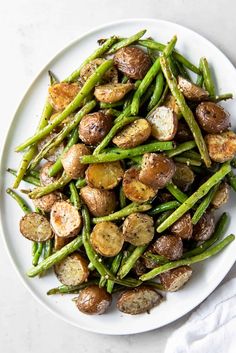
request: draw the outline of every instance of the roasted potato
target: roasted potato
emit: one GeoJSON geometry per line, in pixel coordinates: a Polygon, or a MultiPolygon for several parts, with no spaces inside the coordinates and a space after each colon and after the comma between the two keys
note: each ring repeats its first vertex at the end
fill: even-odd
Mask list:
{"type": "Polygon", "coordinates": [[[192,271],[191,267],[186,265],[187,266],[181,266],[179,267],[160,274],[160,281],[166,291],[174,292],[178,290],[182,287],[183,287],[185,283],[189,280],[192,275],[192,271]]]}
{"type": "Polygon", "coordinates": [[[40,242],[45,241],[53,237],[53,233],[49,223],[46,217],[40,214],[35,212],[31,212],[22,217],[20,221],[20,231],[23,236],[28,239],[33,241],[40,242]]]}
{"type": "Polygon", "coordinates": [[[228,202],[229,198],[230,188],[228,184],[226,182],[222,182],[219,187],[216,193],[213,198],[211,203],[213,207],[217,209],[219,208],[228,202]]]}
{"type": "Polygon", "coordinates": [[[142,275],[146,272],[147,269],[142,258],[139,258],[134,265],[133,270],[134,272],[138,277],[142,275]]]}
{"type": "Polygon", "coordinates": [[[193,101],[200,101],[204,100],[208,98],[209,94],[206,90],[199,86],[180,76],[178,76],[178,86],[180,90],[187,99],[193,101]]]}
{"type": "Polygon", "coordinates": [[[188,212],[186,213],[170,227],[170,232],[174,235],[179,237],[183,239],[187,239],[187,240],[191,238],[193,233],[193,226],[191,216],[192,215],[188,212]]]}
{"type": "Polygon", "coordinates": [[[181,238],[177,236],[169,235],[164,235],[160,237],[152,244],[153,253],[154,252],[159,255],[161,255],[169,259],[170,260],[176,260],[182,257],[183,251],[183,243],[181,238]]]}
{"type": "Polygon", "coordinates": [[[178,121],[177,116],[174,111],[170,108],[163,106],[161,106],[157,108],[149,115],[148,115],[147,119],[151,125],[151,132],[152,136],[161,141],[166,141],[173,140],[174,137],[177,131],[177,129],[178,121]]]}
{"type": "Polygon", "coordinates": [[[209,134],[205,136],[205,139],[209,154],[211,159],[216,162],[222,163],[226,161],[230,160],[235,156],[236,152],[236,134],[232,131],[228,131],[220,134],[209,134]]]}
{"type": "Polygon", "coordinates": [[[81,189],[80,194],[82,199],[87,206],[91,214],[96,217],[105,216],[110,214],[113,213],[116,207],[117,202],[116,201],[116,195],[113,191],[97,189],[98,188],[93,188],[89,186],[86,186],[81,189]]]}
{"type": "Polygon", "coordinates": [[[40,172],[40,183],[44,186],[51,184],[57,180],[59,179],[60,175],[57,175],[53,177],[50,177],[48,174],[49,170],[53,164],[52,162],[47,162],[41,167],[40,172]]]}
{"type": "Polygon", "coordinates": [[[35,207],[39,208],[41,211],[46,212],[50,212],[52,207],[55,202],[65,199],[65,195],[57,191],[55,191],[48,194],[36,199],[33,199],[33,204],[34,202],[35,207]]]}
{"type": "Polygon", "coordinates": [[[56,234],[54,237],[54,248],[56,251],[59,250],[70,242],[74,239],[74,237],[66,238],[58,237],[56,234]]]}
{"type": "Polygon", "coordinates": [[[173,181],[176,186],[180,188],[184,191],[188,190],[189,186],[194,182],[195,176],[191,168],[185,164],[181,163],[175,163],[176,168],[175,172],[173,176],[173,181]]]}
{"type": "MultiPolygon", "coordinates": [[[[48,153],[46,154],[44,158],[48,160],[48,161],[55,162],[62,153],[64,149],[65,146],[63,142],[54,148],[50,149],[48,153]]],[[[52,133],[45,137],[44,139],[40,140],[37,146],[39,153],[49,141],[57,136],[57,134],[56,132],[52,132],[52,133]]]]}
{"type": "Polygon", "coordinates": [[[59,281],[63,284],[69,286],[76,286],[86,281],[89,275],[88,265],[88,261],[78,253],[73,253],[54,265],[54,270],[59,281]]]}
{"type": "Polygon", "coordinates": [[[49,86],[49,100],[51,104],[56,111],[60,111],[65,109],[68,104],[74,99],[79,92],[81,88],[81,86],[77,83],[72,83],[60,82],[62,83],[57,83],[51,86],[49,86]]]}
{"type": "Polygon", "coordinates": [[[196,111],[196,115],[198,122],[203,130],[207,132],[207,133],[214,134],[221,133],[227,131],[230,127],[230,123],[229,114],[225,112],[225,110],[219,105],[213,102],[202,102],[197,106],[196,111]]]}
{"type": "MultiPolygon", "coordinates": [[[[80,77],[83,81],[87,81],[87,80],[95,71],[105,60],[106,59],[101,58],[97,58],[91,61],[87,64],[82,67],[80,73],[80,77]]],[[[102,80],[105,82],[117,83],[118,81],[118,73],[116,68],[113,67],[107,71],[104,75],[102,80]]]]}
{"type": "Polygon", "coordinates": [[[143,183],[155,189],[164,188],[166,184],[170,182],[176,170],[174,162],[169,158],[162,154],[152,153],[145,153],[142,159],[141,170],[139,176],[139,180],[143,183]]]}
{"type": "Polygon", "coordinates": [[[122,312],[133,315],[149,312],[152,308],[161,303],[162,297],[153,287],[144,285],[137,288],[125,290],[119,297],[117,303],[117,308],[122,312]]]}
{"type": "Polygon", "coordinates": [[[136,120],[132,123],[127,126],[122,130],[113,138],[112,142],[120,148],[132,148],[137,146],[141,144],[147,140],[150,136],[151,132],[151,127],[147,120],[142,118],[136,120]]]}
{"type": "Polygon", "coordinates": [[[154,223],[152,217],[146,214],[140,213],[133,213],[128,216],[124,221],[122,230],[125,241],[126,241],[135,246],[138,246],[147,244],[152,241],[152,240],[154,236],[154,223]]]}
{"type": "Polygon", "coordinates": [[[115,53],[113,60],[119,71],[120,71],[128,77],[136,80],[141,79],[143,79],[149,69],[151,65],[151,60],[148,54],[141,49],[133,46],[130,46],[122,48],[115,53]]]}
{"type": "Polygon", "coordinates": [[[209,239],[212,235],[214,231],[215,227],[215,220],[212,212],[210,211],[206,211],[195,226],[193,228],[193,239],[200,242],[203,242],[209,239]]]}
{"type": "Polygon", "coordinates": [[[86,171],[86,180],[89,185],[89,186],[94,187],[100,189],[104,189],[109,190],[115,188],[119,183],[122,179],[124,174],[124,171],[119,161],[115,162],[102,163],[94,164],[90,164],[86,171]]]}
{"type": "Polygon", "coordinates": [[[168,94],[165,99],[163,103],[163,107],[164,106],[173,110],[178,118],[180,118],[182,114],[178,104],[177,104],[176,100],[172,94],[168,94]]]}
{"type": "Polygon", "coordinates": [[[91,153],[90,149],[83,144],[76,144],[69,148],[69,150],[64,153],[61,159],[62,164],[65,171],[67,175],[74,179],[77,179],[84,176],[85,171],[87,167],[87,165],[80,162],[80,157],[84,156],[85,155],[90,155],[91,153]]]}
{"type": "Polygon", "coordinates": [[[102,255],[103,256],[108,257],[112,257],[118,254],[121,250],[123,246],[124,240],[123,234],[117,225],[111,222],[102,222],[95,225],[91,234],[90,239],[92,245],[95,251],[102,255]]]}
{"type": "Polygon", "coordinates": [[[78,297],[74,299],[75,302],[78,309],[85,314],[87,314],[91,315],[96,314],[100,315],[104,313],[108,308],[111,304],[112,300],[112,296],[108,293],[107,293],[105,289],[96,285],[91,285],[81,290],[78,297]]]}
{"type": "Polygon", "coordinates": [[[189,128],[187,124],[181,121],[178,121],[178,125],[177,130],[175,137],[175,140],[179,142],[183,142],[188,141],[193,139],[193,136],[190,129],[189,128]]]}
{"type": "Polygon", "coordinates": [[[125,83],[127,84],[121,83],[115,83],[117,84],[112,84],[100,85],[96,87],[95,88],[94,94],[98,101],[106,103],[112,103],[120,101],[123,97],[135,87],[132,83],[125,83]]]}
{"type": "Polygon", "coordinates": [[[112,126],[112,117],[108,115],[107,115],[100,111],[101,112],[97,112],[85,115],[82,119],[79,125],[79,137],[85,144],[90,145],[96,145],[100,143],[107,134],[111,128],[112,126]]]}
{"type": "Polygon", "coordinates": [[[72,237],[78,234],[81,229],[82,225],[82,218],[80,212],[72,205],[69,202],[65,201],[59,201],[53,204],[50,215],[50,223],[52,228],[57,236],[66,238],[68,237],[72,237]]]}
{"type": "Polygon", "coordinates": [[[130,200],[134,202],[141,203],[145,202],[154,198],[157,192],[156,190],[155,190],[151,187],[146,185],[139,180],[139,177],[140,169],[136,168],[137,167],[132,167],[125,172],[122,185],[125,196],[130,200]]]}

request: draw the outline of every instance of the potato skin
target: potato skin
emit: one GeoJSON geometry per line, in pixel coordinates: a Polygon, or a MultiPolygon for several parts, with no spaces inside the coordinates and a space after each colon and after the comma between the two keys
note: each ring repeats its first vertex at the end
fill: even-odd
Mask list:
{"type": "Polygon", "coordinates": [[[71,147],[70,147],[68,151],[64,153],[61,159],[62,164],[65,171],[67,175],[71,177],[73,179],[77,179],[84,176],[85,171],[87,167],[87,165],[81,163],[79,158],[85,155],[90,155],[91,153],[90,149],[83,144],[76,144],[71,147]]]}
{"type": "Polygon", "coordinates": [[[153,252],[159,255],[160,255],[164,256],[170,260],[176,260],[182,257],[183,251],[183,246],[182,239],[179,237],[171,235],[164,235],[160,237],[152,244],[152,246],[153,252]]]}
{"type": "Polygon", "coordinates": [[[229,116],[221,106],[213,102],[202,102],[197,106],[196,111],[196,115],[198,122],[203,130],[211,134],[221,133],[227,131],[230,127],[231,126],[229,116]]]}
{"type": "Polygon", "coordinates": [[[147,140],[150,136],[151,132],[151,127],[147,120],[142,118],[136,120],[132,123],[127,126],[122,130],[113,138],[112,142],[120,148],[132,148],[137,146],[141,144],[147,140]]]}
{"type": "Polygon", "coordinates": [[[193,228],[193,239],[200,242],[203,242],[209,239],[212,235],[215,229],[215,220],[212,212],[210,211],[206,211],[195,226],[193,228]]]}
{"type": "Polygon", "coordinates": [[[132,46],[129,46],[122,48],[115,53],[113,60],[119,71],[120,71],[130,78],[135,79],[143,79],[149,69],[151,65],[151,61],[149,55],[142,50],[142,49],[132,46]]]}
{"type": "Polygon", "coordinates": [[[127,84],[121,83],[115,83],[117,84],[112,84],[100,85],[96,87],[95,88],[94,94],[98,101],[106,103],[114,103],[119,101],[124,98],[124,96],[134,88],[134,85],[131,83],[125,83],[127,84]]]}
{"type": "Polygon", "coordinates": [[[36,207],[40,209],[41,211],[46,212],[50,212],[52,207],[55,202],[65,199],[65,195],[62,194],[62,193],[55,191],[36,199],[34,199],[32,200],[35,206],[36,207]]]}
{"type": "Polygon", "coordinates": [[[146,214],[140,213],[133,213],[126,218],[123,224],[123,233],[125,241],[126,241],[133,245],[138,246],[148,244],[153,239],[154,235],[154,223],[152,217],[146,214]]]}
{"type": "Polygon", "coordinates": [[[230,160],[235,156],[236,152],[236,134],[232,131],[228,131],[220,134],[209,134],[205,136],[205,139],[209,154],[210,157],[213,161],[221,163],[230,160]]]}
{"type": "MultiPolygon", "coordinates": [[[[97,58],[91,61],[87,64],[82,67],[80,73],[80,77],[83,81],[87,81],[87,80],[95,71],[104,61],[105,63],[105,59],[101,58],[97,58]]],[[[116,68],[113,67],[107,71],[104,75],[103,78],[103,82],[108,82],[117,83],[118,81],[118,73],[116,68]]]]}
{"type": "Polygon", "coordinates": [[[188,212],[187,212],[177,221],[170,227],[170,230],[171,234],[172,234],[181,238],[181,239],[185,239],[189,240],[192,236],[193,232],[193,226],[191,216],[192,215],[188,212]]]}
{"type": "Polygon", "coordinates": [[[75,286],[80,284],[87,280],[87,279],[89,275],[88,265],[88,261],[84,258],[78,253],[73,253],[65,258],[61,261],[54,265],[54,270],[59,281],[63,284],[69,286],[75,286]]]}
{"type": "Polygon", "coordinates": [[[150,186],[146,185],[139,180],[139,177],[140,169],[136,168],[137,167],[133,167],[125,171],[122,185],[125,196],[130,200],[134,202],[140,203],[145,202],[154,198],[157,192],[157,191],[150,187],[150,186]]]}
{"type": "Polygon", "coordinates": [[[189,128],[187,124],[181,121],[178,121],[178,125],[177,130],[175,137],[175,140],[179,142],[184,142],[189,141],[193,139],[193,136],[190,129],[189,128]]]}
{"type": "Polygon", "coordinates": [[[101,189],[109,190],[115,188],[119,183],[122,179],[124,174],[124,171],[119,161],[115,162],[101,163],[90,164],[86,171],[86,180],[89,186],[101,189]]]}
{"type": "Polygon", "coordinates": [[[107,293],[105,289],[96,285],[91,285],[80,291],[79,296],[75,299],[76,305],[79,310],[85,314],[87,314],[91,315],[96,314],[100,315],[104,313],[108,308],[111,304],[112,300],[112,296],[108,293],[107,293]]]}
{"type": "Polygon", "coordinates": [[[193,172],[190,167],[185,164],[181,163],[175,163],[176,170],[174,175],[173,176],[173,181],[176,186],[180,188],[184,191],[188,190],[189,186],[194,182],[195,176],[193,172]]]}
{"type": "Polygon", "coordinates": [[[173,109],[163,106],[161,106],[157,108],[149,115],[148,115],[147,119],[151,125],[151,135],[160,141],[168,141],[173,140],[174,137],[177,131],[178,121],[177,116],[173,110],[173,109]]]}
{"type": "Polygon", "coordinates": [[[127,290],[121,293],[117,301],[117,306],[118,310],[127,314],[135,315],[147,312],[160,303],[163,297],[154,289],[150,286],[143,285],[137,288],[127,290]]]}
{"type": "Polygon", "coordinates": [[[229,185],[225,182],[222,182],[219,187],[211,203],[213,207],[217,209],[219,208],[228,202],[229,198],[230,189],[229,185]]]}
{"type": "Polygon", "coordinates": [[[170,182],[175,172],[175,165],[173,161],[169,158],[161,154],[153,153],[147,153],[143,155],[143,157],[141,166],[141,170],[139,176],[139,180],[145,184],[155,189],[164,188],[166,184],[170,182]]]}
{"type": "Polygon", "coordinates": [[[40,176],[39,174],[41,185],[45,186],[51,184],[57,180],[59,179],[60,175],[57,175],[53,177],[50,177],[48,174],[49,170],[53,164],[52,162],[47,162],[41,167],[40,172],[40,176]]]}
{"type": "Polygon", "coordinates": [[[101,112],[97,112],[85,115],[82,119],[79,125],[79,137],[82,141],[83,142],[88,145],[94,145],[92,146],[99,144],[107,134],[111,128],[112,126],[112,120],[111,116],[107,115],[106,115],[100,111],[101,112]]]}
{"type": "Polygon", "coordinates": [[[84,186],[86,187],[81,188],[80,194],[83,201],[84,201],[88,208],[91,214],[96,217],[105,216],[110,214],[114,212],[117,203],[116,199],[116,195],[113,191],[103,190],[95,188],[93,188],[89,186],[84,186]]]}
{"type": "Polygon", "coordinates": [[[79,92],[81,88],[79,84],[77,83],[72,83],[60,82],[62,83],[57,83],[49,87],[48,92],[49,90],[49,100],[53,107],[56,111],[60,111],[66,108],[66,107],[75,97],[79,92]]]}
{"type": "Polygon", "coordinates": [[[48,240],[53,237],[53,233],[47,218],[40,214],[35,212],[31,212],[22,217],[20,221],[20,231],[23,236],[28,239],[33,241],[37,241],[39,242],[48,240]]]}
{"type": "Polygon", "coordinates": [[[177,268],[170,270],[159,275],[160,281],[166,291],[174,292],[178,290],[182,287],[183,287],[185,283],[189,280],[192,275],[192,271],[191,267],[186,265],[187,266],[181,266],[177,268]]]}
{"type": "Polygon", "coordinates": [[[195,84],[180,76],[178,76],[178,86],[180,90],[187,99],[193,101],[199,101],[204,100],[208,98],[209,94],[206,90],[199,86],[195,84]]]}

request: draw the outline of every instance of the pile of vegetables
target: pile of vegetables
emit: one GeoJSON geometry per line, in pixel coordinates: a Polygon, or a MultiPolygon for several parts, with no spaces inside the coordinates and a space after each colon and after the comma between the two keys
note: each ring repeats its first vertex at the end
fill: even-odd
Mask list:
{"type": "Polygon", "coordinates": [[[128,314],[140,314],[161,303],[163,292],[179,290],[192,276],[191,264],[202,261],[222,251],[235,238],[232,234],[220,240],[226,230],[229,216],[224,212],[216,223],[214,213],[228,201],[231,187],[236,192],[236,178],[232,170],[236,164],[236,135],[231,129],[229,114],[218,104],[221,100],[232,99],[232,94],[216,95],[210,67],[206,59],[201,57],[199,67],[191,63],[174,48],[178,37],[174,36],[166,46],[151,39],[141,39],[146,31],[142,31],[128,38],[113,37],[99,41],[99,47],[71,75],[60,83],[50,71],[50,84],[45,105],[35,134],[16,147],[16,152],[24,152],[18,170],[8,169],[15,177],[13,188],[18,188],[22,180],[37,187],[23,191],[34,202],[34,211],[28,206],[20,195],[10,188],[6,191],[19,203],[25,214],[20,221],[20,233],[32,242],[32,268],[26,273],[30,277],[45,274],[52,266],[61,285],[48,291],[48,295],[63,293],[79,294],[74,300],[79,310],[86,314],[103,314],[111,304],[113,293],[121,292],[117,301],[117,309],[128,314]],[[198,74],[194,83],[193,74],[198,74]]]}

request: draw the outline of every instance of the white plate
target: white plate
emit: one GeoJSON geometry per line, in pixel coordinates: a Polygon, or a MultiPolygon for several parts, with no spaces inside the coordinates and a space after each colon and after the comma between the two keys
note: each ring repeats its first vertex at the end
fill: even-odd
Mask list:
{"type": "MultiPolygon", "coordinates": [[[[147,36],[151,36],[157,40],[165,43],[176,33],[178,37],[177,48],[193,62],[197,65],[201,56],[206,56],[214,68],[218,86],[217,93],[233,92],[236,97],[236,72],[233,66],[219,49],[195,32],[173,23],[151,19],[136,19],[122,21],[107,25],[94,30],[86,34],[63,50],[45,67],[34,81],[26,93],[16,113],[7,137],[3,153],[1,172],[1,201],[2,231],[9,254],[17,271],[25,285],[38,301],[59,317],[75,326],[94,332],[117,335],[124,334],[138,333],[161,327],[179,318],[190,311],[206,298],[218,285],[230,269],[236,259],[236,241],[227,247],[223,252],[215,257],[193,267],[193,278],[181,291],[166,295],[166,300],[159,306],[153,309],[150,314],[144,314],[136,316],[125,315],[115,309],[115,303],[106,315],[98,316],[88,316],[79,312],[71,300],[72,296],[46,296],[47,290],[59,284],[53,273],[40,279],[38,278],[30,279],[26,277],[25,272],[31,265],[31,244],[19,235],[18,224],[22,212],[13,200],[5,193],[5,189],[12,184],[12,176],[5,173],[6,167],[17,167],[21,157],[14,152],[14,147],[34,132],[46,95],[46,88],[48,84],[47,70],[52,69],[60,78],[64,78],[78,66],[94,49],[97,45],[97,40],[115,34],[122,36],[128,36],[144,28],[148,29],[147,36]]],[[[236,114],[236,101],[224,103],[233,118],[236,114]]],[[[232,215],[235,211],[235,196],[232,194],[231,201],[227,207],[232,215]]],[[[227,233],[234,232],[235,223],[233,218],[227,233]]]]}

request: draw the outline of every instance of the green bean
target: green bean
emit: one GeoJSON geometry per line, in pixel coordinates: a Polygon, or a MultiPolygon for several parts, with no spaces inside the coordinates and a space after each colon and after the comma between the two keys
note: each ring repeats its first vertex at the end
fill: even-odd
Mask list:
{"type": "Polygon", "coordinates": [[[60,113],[56,117],[51,123],[51,124],[42,129],[37,133],[28,139],[16,148],[17,152],[22,150],[31,145],[37,142],[44,137],[51,133],[53,129],[61,123],[68,115],[72,114],[75,110],[79,108],[85,97],[88,96],[98,82],[100,82],[105,72],[111,68],[113,64],[113,60],[107,60],[100,65],[96,70],[88,79],[83,86],[79,92],[70,104],[68,104],[66,108],[60,113]]]}
{"type": "MultiPolygon", "coordinates": [[[[161,69],[160,62],[160,58],[158,57],[155,62],[148,71],[147,73],[143,79],[139,87],[136,91],[133,98],[131,106],[131,114],[133,115],[137,115],[139,111],[140,99],[146,91],[149,86],[153,80],[160,70],[161,69]]],[[[166,56],[170,55],[175,45],[177,40],[176,36],[173,37],[173,38],[167,45],[163,52],[166,56]]]]}
{"type": "Polygon", "coordinates": [[[216,186],[211,189],[203,200],[199,205],[196,210],[192,218],[192,224],[194,224],[195,225],[200,219],[205,212],[208,207],[209,206],[217,191],[219,185],[217,184],[216,186]]]}
{"type": "Polygon", "coordinates": [[[142,30],[132,36],[128,38],[125,38],[119,41],[110,48],[107,54],[113,54],[120,49],[124,47],[128,46],[133,43],[139,40],[146,32],[146,30],[142,30]]]}
{"type": "Polygon", "coordinates": [[[199,72],[197,76],[196,83],[197,86],[202,87],[204,82],[204,80],[201,68],[201,60],[200,58],[199,65],[199,72]]]}
{"type": "Polygon", "coordinates": [[[154,281],[148,281],[145,283],[149,286],[151,286],[155,288],[156,289],[163,291],[165,291],[165,290],[162,284],[158,283],[154,281]]]}
{"type": "Polygon", "coordinates": [[[47,295],[62,294],[75,294],[80,292],[80,291],[88,286],[95,284],[97,285],[98,284],[98,280],[97,279],[93,279],[83,283],[76,286],[72,286],[62,285],[58,287],[50,289],[47,293],[47,295]]]}
{"type": "Polygon", "coordinates": [[[200,154],[192,150],[187,150],[189,151],[186,151],[182,153],[181,152],[181,157],[184,157],[194,159],[194,160],[201,161],[201,158],[200,154]]]}
{"type": "Polygon", "coordinates": [[[200,61],[200,65],[202,72],[204,80],[204,84],[206,89],[209,93],[209,95],[214,97],[215,95],[215,89],[213,79],[211,74],[210,69],[208,62],[206,58],[201,58],[200,61]]]}
{"type": "Polygon", "coordinates": [[[230,185],[232,189],[236,192],[236,177],[232,171],[230,171],[228,175],[228,180],[230,185]]]}
{"type": "Polygon", "coordinates": [[[33,241],[32,244],[32,248],[31,253],[32,251],[32,257],[34,257],[38,247],[38,243],[35,241],[33,241]]]}
{"type": "Polygon", "coordinates": [[[176,198],[176,200],[182,204],[183,203],[188,199],[188,196],[179,189],[176,185],[171,182],[172,183],[170,183],[165,186],[168,191],[176,198]]]}
{"type": "Polygon", "coordinates": [[[131,105],[128,105],[118,117],[114,120],[114,124],[115,124],[121,121],[126,117],[129,117],[131,114],[131,105]]]}
{"type": "Polygon", "coordinates": [[[171,201],[167,202],[160,204],[153,208],[148,212],[148,214],[153,216],[154,215],[164,212],[168,210],[176,209],[180,204],[180,202],[176,201],[171,201]]]}
{"type": "Polygon", "coordinates": [[[62,188],[66,185],[71,181],[71,178],[65,174],[62,174],[61,178],[52,183],[48,185],[35,188],[33,191],[28,194],[28,195],[31,199],[35,199],[50,193],[54,191],[62,188]]]}
{"type": "Polygon", "coordinates": [[[30,208],[21,196],[19,196],[16,192],[9,188],[6,190],[7,194],[8,194],[16,201],[24,213],[27,214],[32,212],[30,208]]]}
{"type": "Polygon", "coordinates": [[[126,205],[126,199],[123,189],[123,187],[121,186],[119,191],[119,195],[120,207],[121,209],[125,207],[126,205]]]}
{"type": "Polygon", "coordinates": [[[121,113],[122,112],[113,108],[108,108],[110,109],[106,109],[106,114],[109,115],[116,117],[118,117],[121,113]]]}
{"type": "MultiPolygon", "coordinates": [[[[116,275],[118,271],[121,264],[122,259],[123,257],[123,253],[121,252],[115,256],[112,262],[111,269],[112,274],[115,275],[116,275]]],[[[107,283],[107,291],[108,293],[112,293],[114,285],[114,282],[112,280],[108,280],[107,283]]]]}
{"type": "Polygon", "coordinates": [[[156,227],[157,227],[165,221],[173,212],[173,210],[169,210],[164,212],[158,217],[158,219],[156,220],[156,224],[155,222],[156,227]]]}
{"type": "MultiPolygon", "coordinates": [[[[24,176],[23,176],[22,180],[26,181],[27,182],[36,186],[40,186],[41,184],[39,179],[34,177],[30,175],[26,175],[24,176]]],[[[8,168],[7,171],[8,172],[13,175],[16,176],[17,176],[17,171],[10,168],[8,168]]]]}
{"type": "Polygon", "coordinates": [[[124,105],[125,101],[124,99],[117,102],[111,103],[100,102],[100,108],[103,109],[108,109],[112,108],[121,107],[124,105]]]}
{"type": "Polygon", "coordinates": [[[137,120],[137,117],[126,117],[119,122],[114,125],[105,137],[101,142],[96,148],[93,153],[94,155],[99,154],[100,154],[109,143],[119,130],[130,123],[135,122],[133,121],[137,120]]]}
{"type": "Polygon", "coordinates": [[[169,157],[173,157],[182,153],[186,151],[190,150],[196,146],[196,142],[194,141],[188,141],[186,142],[185,142],[179,145],[175,148],[172,150],[166,152],[166,155],[169,157]]]}
{"type": "Polygon", "coordinates": [[[165,102],[166,97],[169,90],[169,87],[167,83],[166,84],[161,97],[159,101],[157,103],[148,114],[147,117],[151,115],[155,110],[165,102]]]}
{"type": "Polygon", "coordinates": [[[131,157],[131,160],[137,164],[140,165],[142,161],[142,156],[134,156],[136,157],[131,157]]]}
{"type": "Polygon", "coordinates": [[[93,155],[83,156],[80,159],[83,164],[99,163],[116,161],[121,160],[139,155],[143,155],[144,153],[161,151],[173,149],[173,142],[170,141],[166,142],[162,142],[156,141],[158,142],[153,142],[145,145],[141,145],[137,147],[128,149],[121,149],[117,148],[115,149],[111,152],[93,155]]]}
{"type": "Polygon", "coordinates": [[[105,286],[107,282],[107,281],[106,277],[102,276],[100,277],[99,286],[100,288],[105,286]]]}
{"type": "Polygon", "coordinates": [[[32,262],[33,266],[37,266],[39,261],[39,259],[41,256],[44,248],[44,244],[43,242],[39,242],[37,248],[37,249],[33,257],[32,262]]]}
{"type": "Polygon", "coordinates": [[[174,158],[175,161],[180,163],[184,163],[188,165],[199,166],[201,166],[202,162],[201,164],[201,161],[193,159],[194,158],[190,158],[179,156],[175,157],[174,158]]]}
{"type": "Polygon", "coordinates": [[[159,255],[154,254],[148,251],[144,253],[143,257],[149,259],[150,259],[156,263],[157,265],[161,265],[169,262],[169,258],[168,260],[166,257],[159,255]]]}
{"type": "Polygon", "coordinates": [[[81,201],[76,187],[73,181],[71,181],[69,185],[70,190],[71,194],[71,201],[74,206],[78,209],[81,209],[81,201]]]}
{"type": "Polygon", "coordinates": [[[222,237],[225,233],[228,226],[229,220],[229,216],[226,214],[228,213],[223,213],[218,221],[214,232],[210,239],[209,239],[203,243],[199,246],[191,250],[184,253],[182,257],[183,258],[188,258],[200,254],[206,250],[222,237]]]}
{"type": "Polygon", "coordinates": [[[148,244],[147,245],[139,246],[134,249],[134,250],[123,265],[120,268],[118,272],[117,276],[122,279],[123,278],[128,274],[135,264],[136,262],[141,256],[147,248],[148,244]]]}
{"type": "Polygon", "coordinates": [[[123,255],[121,263],[121,265],[122,267],[125,262],[126,264],[126,261],[133,251],[134,251],[135,247],[134,245],[130,244],[129,244],[127,248],[123,251],[123,255]]]}
{"type": "Polygon", "coordinates": [[[152,205],[148,204],[143,204],[131,203],[122,209],[109,215],[101,217],[97,217],[92,219],[93,223],[99,223],[105,221],[112,221],[117,220],[121,218],[125,217],[135,212],[144,212],[150,209],[152,205]]]}
{"type": "Polygon", "coordinates": [[[210,100],[215,102],[216,103],[226,100],[231,99],[233,98],[233,94],[231,93],[226,93],[221,95],[217,95],[214,97],[210,96],[209,99],[210,100]]]}
{"type": "Polygon", "coordinates": [[[235,168],[236,168],[236,158],[233,158],[230,162],[232,167],[235,168]]]}
{"type": "Polygon", "coordinates": [[[163,72],[159,72],[159,73],[156,77],[156,79],[155,88],[152,96],[148,105],[147,110],[149,111],[157,104],[161,97],[163,91],[164,85],[164,77],[162,73],[163,72]]]}
{"type": "Polygon", "coordinates": [[[173,74],[176,78],[178,77],[179,73],[176,63],[173,58],[171,54],[169,57],[169,59],[170,67],[173,74]]]}
{"type": "Polygon", "coordinates": [[[77,126],[72,133],[70,138],[65,148],[60,156],[57,160],[52,166],[49,170],[48,174],[50,177],[54,176],[60,172],[63,168],[62,164],[61,159],[65,152],[67,152],[70,148],[71,147],[78,142],[79,139],[78,132],[77,126]]]}
{"type": "Polygon", "coordinates": [[[54,74],[51,70],[48,70],[49,80],[50,78],[50,84],[51,86],[58,82],[58,80],[54,74]]]}
{"type": "Polygon", "coordinates": [[[52,253],[53,247],[53,241],[54,240],[50,239],[46,241],[44,245],[44,259],[48,258],[52,253]]]}
{"type": "Polygon", "coordinates": [[[198,255],[184,259],[182,259],[165,264],[156,268],[155,268],[147,273],[146,273],[140,277],[140,280],[145,281],[152,279],[158,275],[172,269],[185,265],[189,265],[203,261],[210,257],[215,255],[221,251],[230,243],[235,239],[235,235],[231,234],[230,235],[216,245],[214,246],[210,249],[205,251],[199,255],[198,255]]]}
{"type": "Polygon", "coordinates": [[[207,167],[210,167],[211,163],[206,145],[200,129],[196,121],[192,112],[186,103],[185,99],[181,91],[179,90],[177,82],[170,70],[168,62],[168,58],[163,57],[160,58],[160,60],[162,69],[167,81],[172,94],[175,98],[183,116],[192,132],[200,153],[207,167]]]}
{"type": "Polygon", "coordinates": [[[126,83],[130,80],[129,79],[125,74],[122,78],[121,83],[126,83]]]}
{"type": "Polygon", "coordinates": [[[176,65],[180,75],[181,76],[191,82],[192,82],[191,78],[189,74],[183,64],[178,61],[175,61],[176,65]]]}
{"type": "Polygon", "coordinates": [[[64,82],[72,82],[76,80],[80,75],[81,69],[87,64],[93,60],[97,58],[99,58],[103,56],[109,49],[118,39],[117,37],[113,36],[105,41],[105,42],[102,46],[98,48],[88,57],[83,62],[78,69],[77,69],[64,80],[64,82]]]}
{"type": "Polygon", "coordinates": [[[80,189],[81,188],[85,186],[86,186],[87,183],[85,179],[83,178],[81,178],[77,180],[76,183],[76,187],[80,189]]]}
{"type": "Polygon", "coordinates": [[[206,195],[212,187],[213,187],[221,181],[231,170],[231,168],[229,162],[225,162],[227,163],[222,164],[221,168],[214,174],[204,183],[181,205],[157,228],[157,232],[161,233],[162,232],[169,227],[174,223],[184,214],[196,204],[196,202],[206,195]]]}

